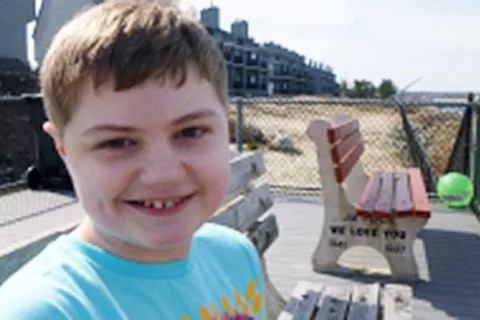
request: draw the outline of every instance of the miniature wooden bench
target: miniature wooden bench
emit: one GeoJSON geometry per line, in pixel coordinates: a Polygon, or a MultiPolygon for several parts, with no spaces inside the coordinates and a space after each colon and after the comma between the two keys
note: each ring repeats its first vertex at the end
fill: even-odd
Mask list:
{"type": "Polygon", "coordinates": [[[273,204],[273,199],[269,189],[268,184],[256,185],[254,181],[266,172],[263,155],[261,151],[250,152],[245,153],[231,160],[231,169],[230,182],[227,196],[223,206],[218,211],[209,221],[218,223],[232,228],[241,232],[245,233],[255,246],[261,259],[265,286],[268,319],[275,319],[283,309],[286,303],[284,299],[274,286],[267,272],[264,253],[279,236],[278,225],[275,216],[271,214],[261,220],[261,218],[273,204]]]}
{"type": "Polygon", "coordinates": [[[307,132],[308,136],[316,146],[317,157],[325,204],[325,219],[321,237],[312,257],[312,263],[315,271],[328,271],[339,270],[337,260],[343,252],[355,246],[368,246],[374,248],[385,257],[389,264],[392,276],[407,280],[418,280],[419,274],[413,251],[413,244],[419,232],[429,219],[431,212],[430,205],[420,170],[416,168],[412,168],[395,171],[378,171],[369,176],[365,172],[360,159],[365,148],[362,138],[359,121],[344,114],[337,114],[333,123],[323,120],[315,120],[310,123],[307,132]]]}
{"type": "Polygon", "coordinates": [[[397,320],[409,320],[413,319],[412,307],[412,290],[408,285],[388,284],[383,287],[377,283],[364,285],[342,286],[324,286],[304,281],[300,281],[297,285],[283,312],[279,315],[278,320],[397,320]]]}

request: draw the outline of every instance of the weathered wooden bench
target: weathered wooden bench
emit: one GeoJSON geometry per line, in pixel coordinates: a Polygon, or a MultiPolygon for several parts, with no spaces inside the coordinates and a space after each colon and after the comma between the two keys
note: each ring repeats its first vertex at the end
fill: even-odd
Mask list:
{"type": "Polygon", "coordinates": [[[413,319],[412,307],[412,291],[410,287],[406,285],[394,284],[389,284],[382,286],[378,283],[362,285],[344,286],[324,286],[304,281],[300,281],[297,285],[283,312],[279,315],[278,320],[397,320],[409,320],[413,319]]]}
{"type": "Polygon", "coordinates": [[[268,319],[275,319],[285,306],[286,302],[279,292],[276,289],[270,279],[267,271],[264,257],[264,253],[277,238],[279,234],[277,222],[275,216],[271,214],[264,218],[261,217],[270,209],[273,204],[273,199],[269,189],[268,184],[256,185],[255,180],[266,172],[263,155],[261,151],[243,153],[231,161],[231,179],[227,196],[223,206],[219,210],[211,219],[212,222],[218,223],[232,228],[246,234],[256,247],[261,259],[264,278],[265,282],[266,300],[268,319]]]}
{"type": "Polygon", "coordinates": [[[374,172],[370,175],[366,175],[360,159],[365,148],[362,138],[359,121],[344,114],[337,114],[333,123],[323,120],[314,120],[308,125],[307,134],[316,147],[319,170],[325,204],[325,213],[323,230],[318,244],[312,256],[313,269],[320,272],[340,270],[337,261],[343,252],[355,246],[368,246],[375,249],[387,259],[392,276],[400,279],[415,280],[419,278],[418,270],[413,251],[413,244],[419,232],[429,219],[431,211],[430,205],[420,170],[416,168],[374,172]]]}

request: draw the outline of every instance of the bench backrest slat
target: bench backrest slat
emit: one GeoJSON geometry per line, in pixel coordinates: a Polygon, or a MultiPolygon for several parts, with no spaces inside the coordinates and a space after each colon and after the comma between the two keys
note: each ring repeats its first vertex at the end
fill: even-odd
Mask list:
{"type": "Polygon", "coordinates": [[[345,121],[330,126],[327,130],[327,139],[330,145],[330,153],[334,167],[335,173],[335,178],[338,183],[342,183],[346,178],[359,160],[364,151],[364,146],[360,129],[360,123],[356,118],[351,120],[345,121]]]}
{"type": "Polygon", "coordinates": [[[263,158],[261,151],[255,151],[257,152],[246,153],[231,160],[230,163],[230,179],[228,189],[228,196],[233,196],[245,190],[252,181],[264,174],[266,170],[263,158]]]}
{"type": "Polygon", "coordinates": [[[417,216],[426,217],[430,217],[431,209],[427,193],[424,191],[426,190],[425,186],[421,172],[419,168],[412,168],[408,170],[410,181],[410,191],[414,209],[414,214],[417,216]]]}
{"type": "Polygon", "coordinates": [[[330,143],[331,144],[335,144],[338,140],[343,140],[348,136],[354,132],[359,130],[360,126],[360,122],[356,119],[352,119],[352,120],[334,125],[329,128],[327,132],[328,139],[330,143]]]}
{"type": "Polygon", "coordinates": [[[248,229],[250,239],[256,248],[259,254],[262,255],[274,242],[278,238],[279,234],[278,226],[276,216],[270,213],[262,222],[257,221],[250,227],[248,229]]]}
{"type": "Polygon", "coordinates": [[[273,205],[273,199],[268,184],[263,184],[247,194],[239,196],[225,206],[227,207],[219,209],[218,213],[214,215],[210,218],[210,221],[229,227],[242,232],[246,230],[273,205]]]}
{"type": "Polygon", "coordinates": [[[341,183],[344,181],[355,165],[359,160],[361,156],[364,151],[364,146],[361,140],[360,143],[353,147],[347,155],[343,158],[341,162],[339,162],[335,168],[336,182],[341,183]]]}
{"type": "Polygon", "coordinates": [[[361,138],[361,134],[360,131],[355,131],[344,140],[341,140],[337,143],[331,147],[331,154],[333,162],[336,163],[340,162],[354,146],[360,143],[361,138]]]}

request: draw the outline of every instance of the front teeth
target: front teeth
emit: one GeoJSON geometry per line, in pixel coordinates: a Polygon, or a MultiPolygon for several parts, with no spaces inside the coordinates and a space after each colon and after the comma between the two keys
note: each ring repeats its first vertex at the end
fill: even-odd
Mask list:
{"type": "Polygon", "coordinates": [[[165,202],[157,201],[148,201],[148,200],[143,202],[143,205],[150,208],[161,209],[171,208],[172,207],[178,204],[183,201],[183,198],[179,198],[177,199],[165,202]]]}

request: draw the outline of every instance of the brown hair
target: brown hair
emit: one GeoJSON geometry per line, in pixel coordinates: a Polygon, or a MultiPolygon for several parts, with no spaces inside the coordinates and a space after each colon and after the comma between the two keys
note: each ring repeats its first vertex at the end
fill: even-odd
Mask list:
{"type": "Polygon", "coordinates": [[[201,77],[211,82],[222,105],[228,106],[226,65],[222,54],[215,41],[201,24],[172,5],[163,5],[154,1],[140,1],[110,1],[88,8],[77,14],[61,28],[54,38],[47,52],[40,71],[41,90],[43,95],[44,105],[47,116],[63,135],[63,129],[70,119],[80,98],[80,94],[87,79],[91,79],[95,90],[111,79],[115,91],[127,90],[150,79],[165,79],[168,75],[173,80],[178,80],[177,85],[182,86],[186,79],[188,66],[192,65],[196,67],[201,77]]]}

